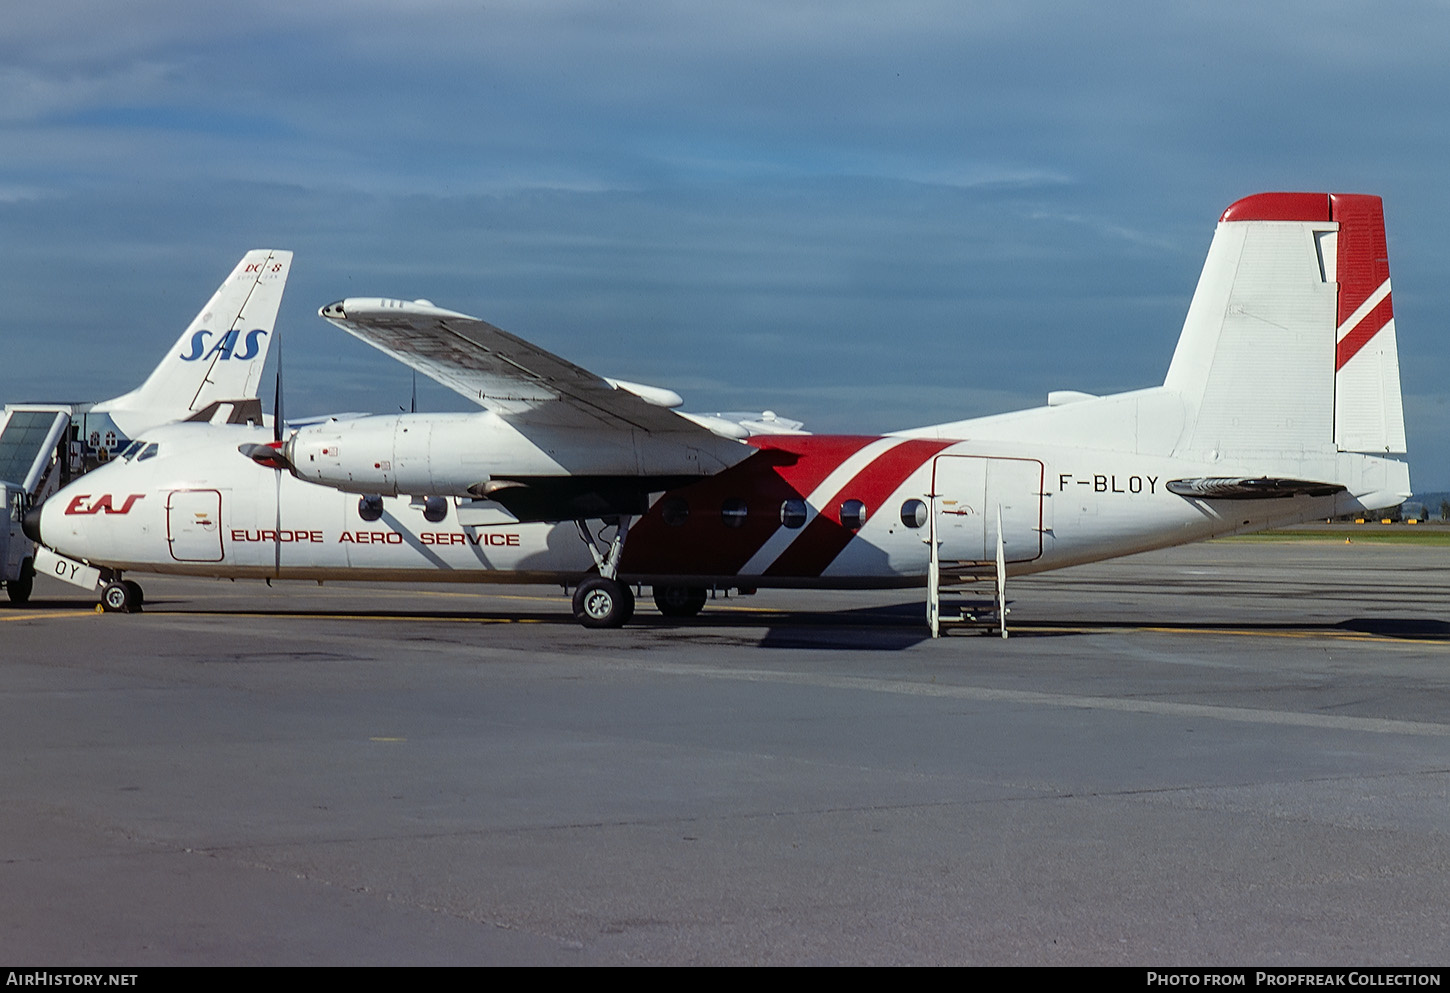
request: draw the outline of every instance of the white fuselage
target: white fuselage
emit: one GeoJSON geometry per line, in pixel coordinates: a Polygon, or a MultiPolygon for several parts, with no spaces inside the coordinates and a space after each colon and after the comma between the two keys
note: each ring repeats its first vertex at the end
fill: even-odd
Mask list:
{"type": "MultiPolygon", "coordinates": [[[[802,436],[754,441],[752,455],[724,471],[658,498],[630,532],[619,575],[626,581],[699,585],[863,588],[922,585],[928,572],[926,510],[913,516],[914,500],[934,509],[942,560],[969,569],[994,557],[999,516],[1009,573],[1029,573],[1396,502],[1404,466],[1394,460],[1340,453],[1341,471],[1360,478],[1336,496],[1204,502],[1175,495],[1164,486],[1171,479],[1263,470],[1158,456],[1003,440],[966,441],[904,436],[868,437],[802,436]]],[[[238,446],[270,440],[265,428],[178,423],[149,433],[154,455],[115,461],[73,482],[45,504],[40,522],[44,542],[62,555],[113,570],[244,578],[576,583],[596,565],[574,522],[517,524],[498,505],[450,497],[443,520],[426,520],[423,500],[387,496],[378,520],[361,519],[358,497],[255,464],[238,446]]],[[[613,533],[597,520],[587,524],[595,535],[613,533]]]]}

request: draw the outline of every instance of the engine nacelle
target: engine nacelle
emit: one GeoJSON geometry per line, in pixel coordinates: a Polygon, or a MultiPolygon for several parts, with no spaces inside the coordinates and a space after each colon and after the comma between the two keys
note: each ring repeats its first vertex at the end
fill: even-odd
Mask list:
{"type": "MultiPolygon", "coordinates": [[[[487,411],[474,414],[454,413],[382,415],[332,419],[300,428],[282,445],[281,458],[297,478],[357,494],[478,497],[490,492],[490,484],[525,477],[710,475],[747,456],[754,449],[722,440],[715,452],[667,435],[657,438],[638,431],[530,425],[528,436],[499,415],[487,411]]],[[[253,446],[244,453],[265,465],[271,465],[254,450],[271,446],[253,446]]]]}
{"type": "Polygon", "coordinates": [[[386,495],[423,494],[467,496],[470,487],[490,479],[490,467],[505,463],[515,471],[556,471],[558,466],[510,430],[500,430],[491,415],[457,414],[409,414],[330,420],[296,430],[281,451],[297,478],[353,493],[386,495]]]}

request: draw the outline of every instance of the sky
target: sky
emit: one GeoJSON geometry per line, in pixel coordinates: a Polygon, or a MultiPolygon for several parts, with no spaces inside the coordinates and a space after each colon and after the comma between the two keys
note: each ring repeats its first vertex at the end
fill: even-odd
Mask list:
{"type": "MultiPolygon", "coordinates": [[[[7,9],[0,50],[0,400],[103,399],[137,386],[247,248],[272,247],[297,253],[280,316],[288,414],[395,410],[410,403],[412,373],[316,317],[318,307],[349,295],[421,298],[484,318],[600,374],[676,389],[692,411],[775,409],[819,432],[878,432],[1039,405],[1054,388],[1106,393],[1161,384],[1218,215],[1243,195],[1281,189],[1374,193],[1384,197],[1414,489],[1450,490],[1450,354],[1438,334],[1450,297],[1436,260],[1450,213],[1443,177],[1450,154],[1450,4],[1443,2],[1062,2],[559,0],[259,0],[229,7],[178,0],[51,0],[7,9]]],[[[423,382],[419,409],[468,409],[466,400],[423,382]]]]}

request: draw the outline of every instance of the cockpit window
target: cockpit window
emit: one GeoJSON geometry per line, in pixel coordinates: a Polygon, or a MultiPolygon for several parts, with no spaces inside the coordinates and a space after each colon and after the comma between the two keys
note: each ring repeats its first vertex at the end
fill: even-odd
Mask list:
{"type": "Polygon", "coordinates": [[[143,446],[145,442],[139,441],[132,441],[120,455],[123,460],[128,460],[136,455],[136,454],[143,446]]]}
{"type": "Polygon", "coordinates": [[[137,461],[144,461],[158,455],[158,443],[149,443],[144,449],[136,458],[137,461]]]}

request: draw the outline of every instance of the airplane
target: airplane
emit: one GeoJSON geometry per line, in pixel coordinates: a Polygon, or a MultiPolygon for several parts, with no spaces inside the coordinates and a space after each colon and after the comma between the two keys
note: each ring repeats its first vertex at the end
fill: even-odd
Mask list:
{"type": "Polygon", "coordinates": [[[204,420],[215,423],[262,423],[258,386],[270,346],[293,255],[290,251],[261,249],[247,252],[178,338],[140,387],[120,396],[94,404],[85,413],[86,431],[102,439],[101,445],[119,453],[146,430],[179,420],[204,420]]]}
{"type": "Polygon", "coordinates": [[[598,376],[476,318],[417,301],[351,298],[321,308],[321,316],[479,403],[479,413],[382,415],[328,419],[272,436],[261,426],[182,423],[148,432],[143,456],[134,452],[70,485],[25,521],[52,549],[51,574],[96,588],[106,610],[135,610],[141,597],[126,586],[126,571],[263,579],[551,583],[574,588],[573,613],[587,627],[619,627],[634,615],[633,587],[651,586],[662,614],[693,617],[714,589],[926,587],[933,635],[941,583],[994,575],[999,607],[1006,578],[1211,538],[1398,504],[1410,495],[1397,354],[1381,199],[1358,194],[1264,193],[1241,199],[1222,212],[1163,385],[1110,396],[1054,391],[1042,407],[874,436],[809,435],[781,418],[681,414],[674,392],[598,376]]]}
{"type": "MultiPolygon", "coordinates": [[[[30,403],[7,405],[0,413],[0,474],[14,478],[0,481],[10,519],[17,526],[25,513],[86,468],[107,461],[114,454],[136,447],[131,439],[166,423],[187,419],[216,423],[261,423],[263,418],[257,391],[290,268],[292,252],[255,249],[246,253],[142,384],[126,394],[95,403],[30,403]]],[[[0,529],[0,574],[11,600],[24,602],[32,591],[35,548],[18,526],[0,529]]]]}

